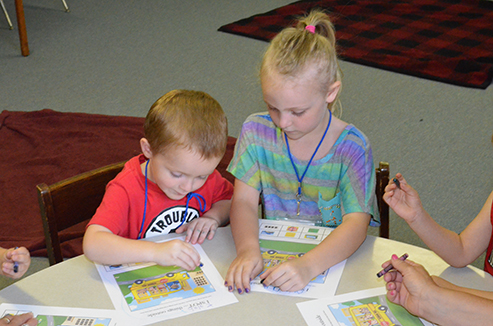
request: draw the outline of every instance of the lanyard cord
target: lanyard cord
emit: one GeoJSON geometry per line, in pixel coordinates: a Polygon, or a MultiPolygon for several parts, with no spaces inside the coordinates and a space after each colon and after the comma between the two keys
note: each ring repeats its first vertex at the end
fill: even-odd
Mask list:
{"type": "Polygon", "coordinates": [[[137,239],[141,239],[142,235],[143,228],[145,223],[146,213],[147,204],[148,188],[148,176],[147,178],[148,165],[150,160],[147,160],[145,167],[145,195],[144,208],[143,219],[139,233],[137,239]]]}
{"type": "Polygon", "coordinates": [[[329,109],[329,121],[327,126],[321,139],[309,161],[307,166],[304,171],[302,176],[300,178],[297,170],[291,153],[290,150],[288,139],[286,133],[284,133],[286,143],[288,151],[289,158],[295,172],[298,182],[298,191],[296,197],[298,206],[297,210],[297,214],[299,217],[300,213],[300,207],[302,192],[302,182],[310,166],[312,161],[315,156],[325,137],[329,128],[331,123],[332,115],[331,111],[329,109]]]}
{"type": "Polygon", "coordinates": [[[189,205],[189,201],[193,198],[197,198],[196,199],[199,204],[200,210],[203,214],[206,209],[206,202],[203,196],[202,195],[191,192],[187,194],[187,196],[186,207],[183,215],[181,224],[178,227],[178,228],[182,226],[185,222],[187,218],[188,209],[189,205]]]}
{"type": "MultiPolygon", "coordinates": [[[[182,226],[186,219],[188,211],[189,202],[192,198],[196,198],[199,204],[200,210],[203,214],[206,209],[206,203],[205,199],[202,195],[191,192],[187,194],[187,198],[185,211],[182,218],[182,221],[178,228],[182,226]]],[[[145,167],[145,195],[144,208],[143,219],[139,233],[137,239],[141,239],[143,230],[145,223],[147,205],[148,189],[148,179],[147,175],[149,160],[147,160],[145,167]]]]}

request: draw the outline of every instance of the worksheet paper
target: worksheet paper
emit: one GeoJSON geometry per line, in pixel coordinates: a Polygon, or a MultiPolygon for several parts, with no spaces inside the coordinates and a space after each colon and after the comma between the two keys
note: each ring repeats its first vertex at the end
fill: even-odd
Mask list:
{"type": "MultiPolygon", "coordinates": [[[[333,230],[332,228],[312,226],[286,221],[271,220],[259,219],[259,241],[262,255],[264,262],[264,271],[292,259],[296,259],[302,256],[307,252],[315,247],[327,237],[333,230]]],[[[251,281],[251,290],[253,291],[310,298],[321,298],[335,295],[346,261],[346,259],[325,271],[310,281],[310,282],[304,289],[294,292],[283,292],[278,287],[270,286],[265,287],[260,282],[260,276],[251,281]]]]}
{"type": "MultiPolygon", "coordinates": [[[[200,245],[193,245],[201,257],[201,266],[192,271],[188,271],[176,266],[160,266],[153,263],[127,264],[114,266],[95,264],[116,310],[123,313],[126,320],[132,321],[132,325],[145,325],[223,306],[238,302],[234,294],[230,293],[224,285],[224,281],[217,270],[200,245]]],[[[184,240],[184,237],[174,238],[184,240]]]]}
{"type": "Polygon", "coordinates": [[[388,301],[386,297],[386,289],[384,287],[349,293],[321,299],[296,303],[308,326],[359,326],[382,325],[425,326],[438,326],[412,315],[402,307],[388,301]]]}
{"type": "Polygon", "coordinates": [[[48,306],[26,305],[12,304],[4,303],[0,305],[0,318],[2,318],[8,314],[11,315],[19,315],[25,313],[32,312],[34,316],[38,321],[38,326],[69,326],[76,325],[109,326],[118,326],[129,325],[118,320],[118,313],[114,310],[89,309],[79,308],[53,307],[48,306]]]}

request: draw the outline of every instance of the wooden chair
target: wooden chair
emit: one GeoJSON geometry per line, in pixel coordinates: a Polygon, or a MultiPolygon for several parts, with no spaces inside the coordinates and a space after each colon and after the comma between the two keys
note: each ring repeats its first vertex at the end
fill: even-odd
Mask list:
{"type": "Polygon", "coordinates": [[[60,243],[59,232],[82,222],[87,221],[94,215],[102,200],[107,183],[114,178],[123,168],[125,162],[121,162],[93,170],[67,179],[56,183],[49,186],[43,183],[36,186],[37,190],[43,225],[49,261],[51,265],[62,262],[63,258],[60,243]]]}
{"type": "Polygon", "coordinates": [[[380,237],[389,238],[389,207],[387,203],[383,200],[383,196],[385,188],[388,184],[389,180],[389,163],[381,161],[376,169],[376,194],[380,216],[381,226],[380,225],[379,235],[380,237]]]}

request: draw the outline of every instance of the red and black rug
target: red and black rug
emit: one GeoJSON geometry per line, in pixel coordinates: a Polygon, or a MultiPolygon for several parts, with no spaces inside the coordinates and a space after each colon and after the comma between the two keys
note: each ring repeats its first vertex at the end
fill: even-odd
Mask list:
{"type": "Polygon", "coordinates": [[[295,2],[268,12],[252,16],[220,27],[219,31],[240,35],[265,41],[269,41],[282,29],[293,24],[297,17],[317,8],[322,9],[330,14],[335,25],[339,56],[344,60],[373,67],[461,86],[486,89],[492,83],[493,73],[493,2],[485,0],[329,0],[321,1],[305,0],[295,2]]]}

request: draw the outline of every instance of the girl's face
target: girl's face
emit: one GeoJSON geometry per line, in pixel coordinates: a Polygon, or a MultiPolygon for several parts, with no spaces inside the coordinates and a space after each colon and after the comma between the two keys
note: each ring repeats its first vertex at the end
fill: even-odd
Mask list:
{"type": "Polygon", "coordinates": [[[296,77],[288,77],[280,75],[274,69],[270,69],[261,76],[262,89],[264,100],[267,105],[271,118],[276,125],[283,130],[289,139],[296,140],[300,139],[307,135],[312,134],[318,137],[318,133],[324,131],[328,122],[328,113],[327,104],[334,101],[340,86],[340,82],[334,83],[326,92],[322,92],[320,85],[316,77],[314,69],[307,69],[307,71],[296,77]]]}
{"type": "MultiPolygon", "coordinates": [[[[164,154],[160,153],[155,154],[151,152],[146,139],[143,139],[141,145],[144,155],[150,159],[148,167],[148,178],[153,182],[172,200],[179,200],[185,197],[189,193],[195,191],[204,185],[209,175],[213,173],[221,158],[203,159],[197,152],[189,150],[185,148],[175,148],[171,149],[164,154]]],[[[141,165],[143,173],[145,173],[145,162],[141,165]]]]}

